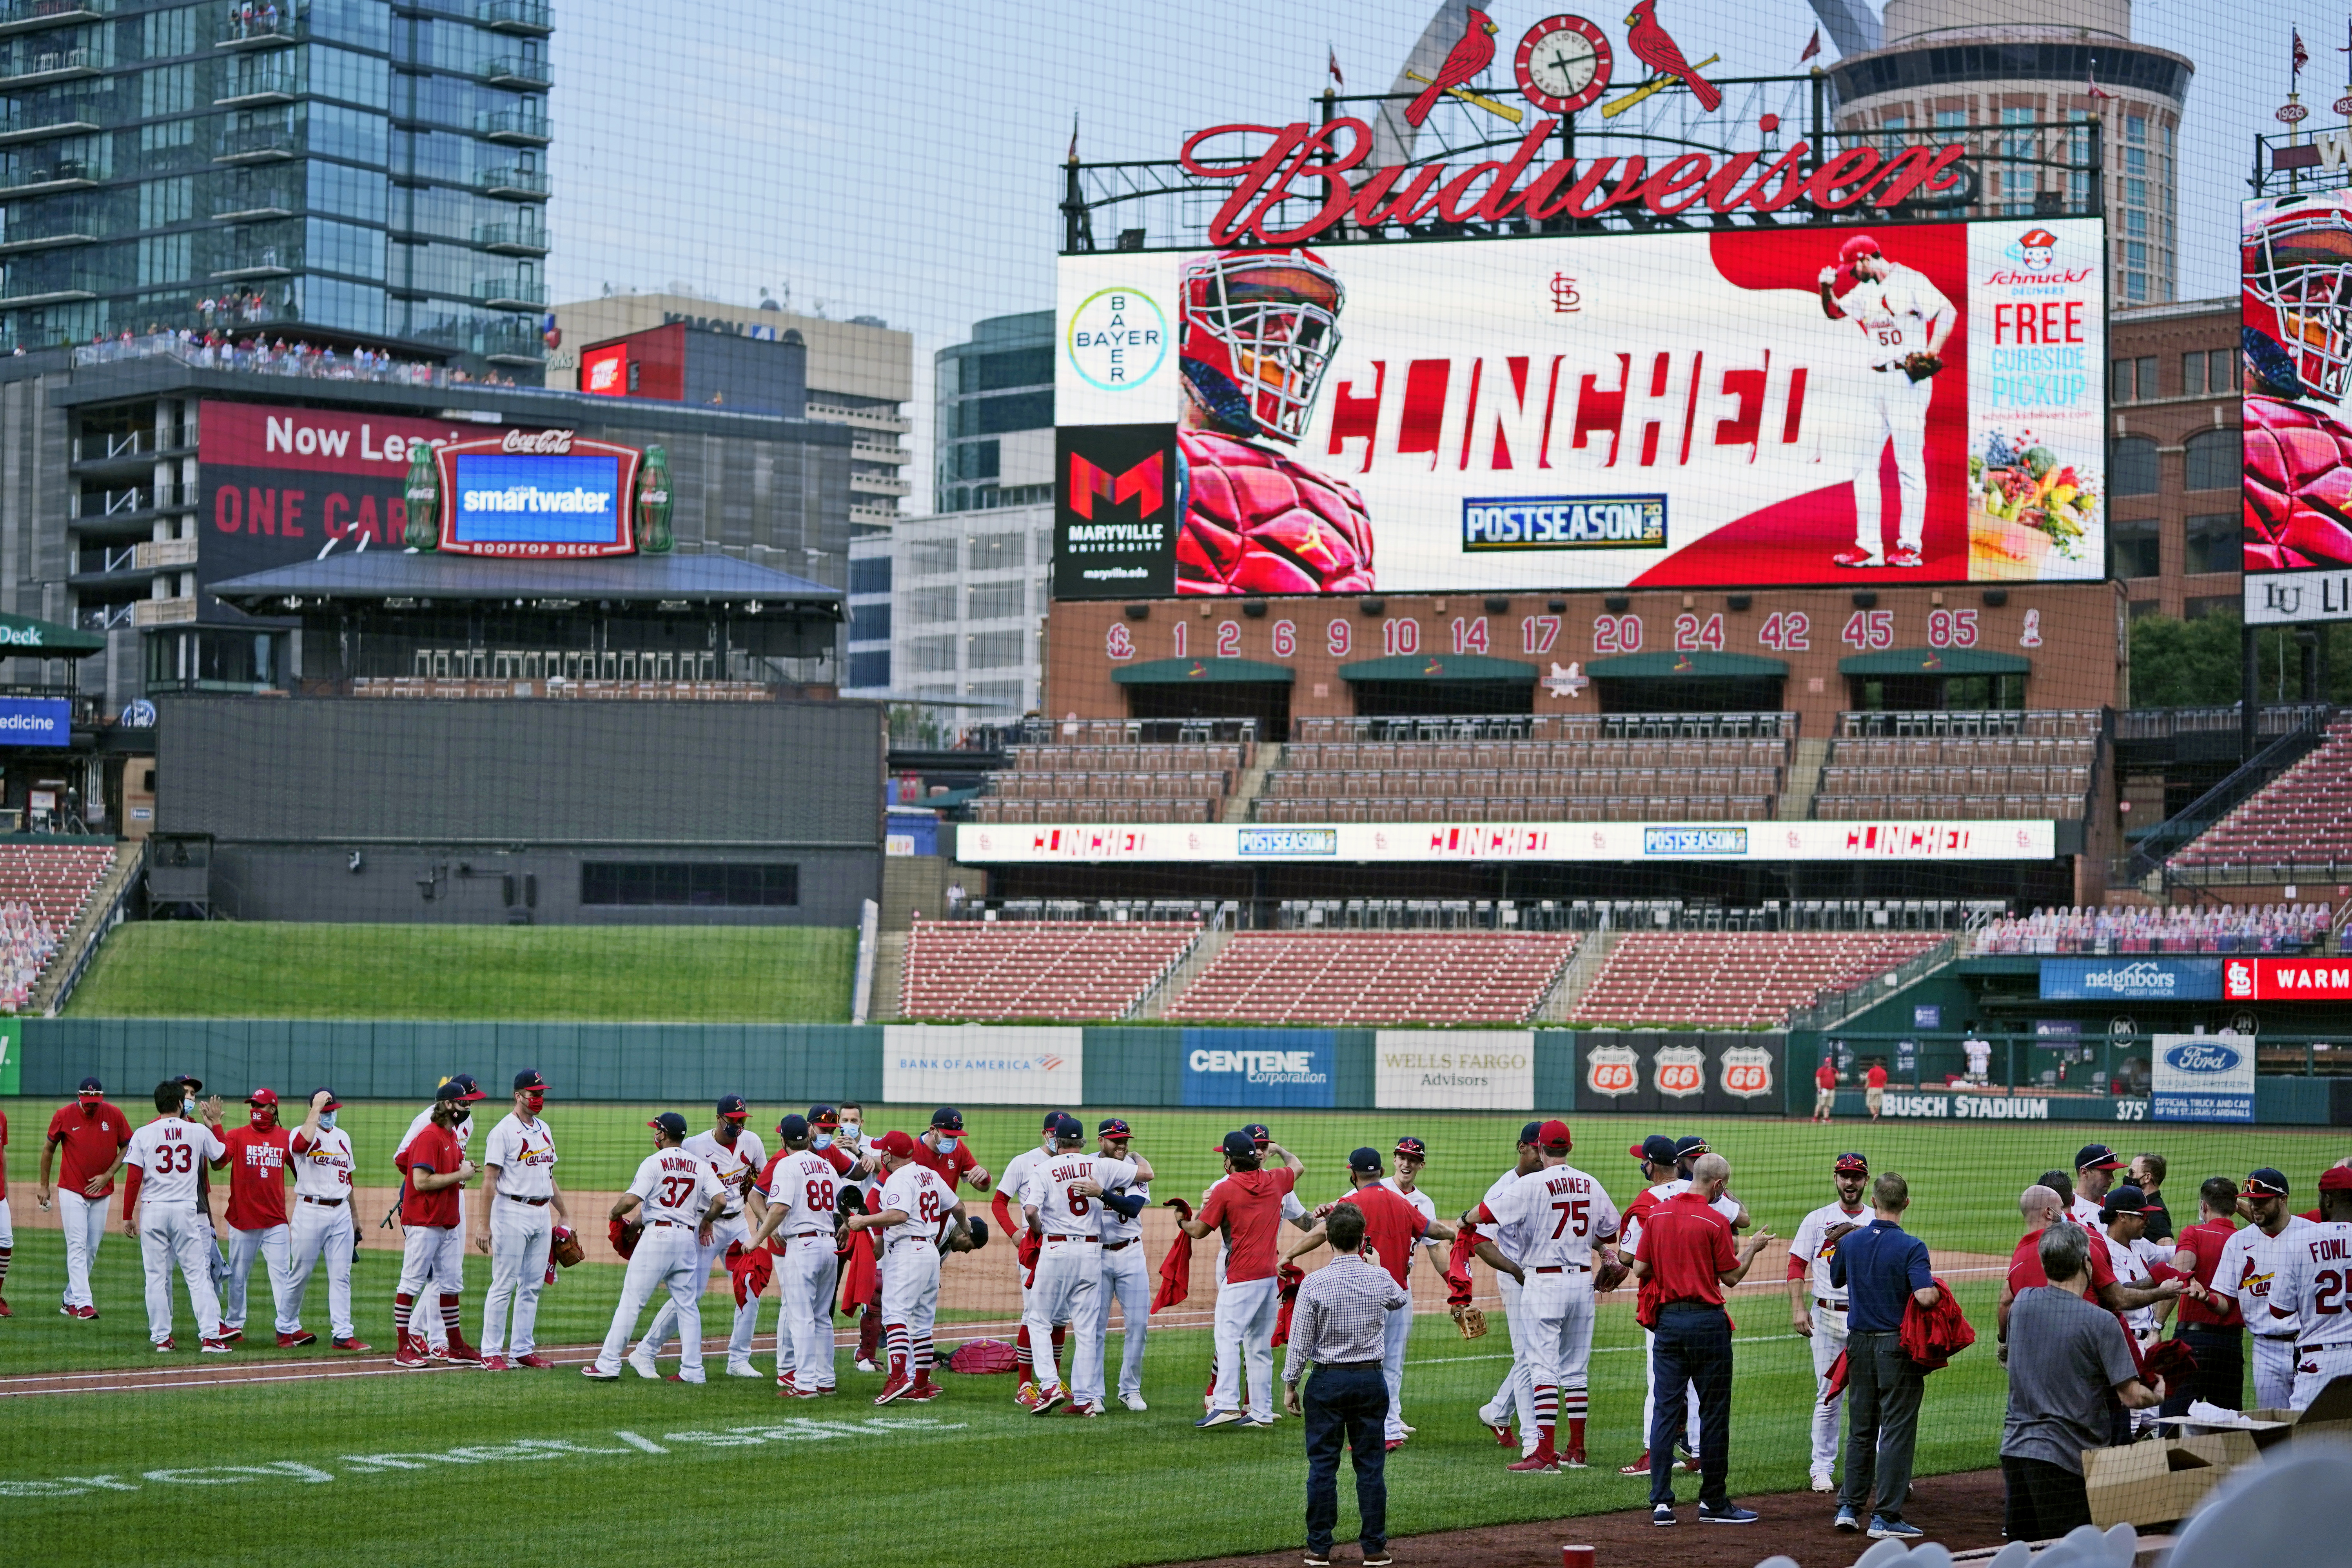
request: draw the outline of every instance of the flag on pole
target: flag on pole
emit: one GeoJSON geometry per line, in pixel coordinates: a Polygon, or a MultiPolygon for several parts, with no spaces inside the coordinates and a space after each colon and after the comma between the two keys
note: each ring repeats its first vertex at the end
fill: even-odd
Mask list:
{"type": "Polygon", "coordinates": [[[1346,85],[1344,76],[1337,60],[1335,48],[1327,44],[1327,67],[1328,77],[1343,89],[1346,85]]]}
{"type": "Polygon", "coordinates": [[[2298,27],[2291,30],[2292,43],[2292,71],[2299,82],[2299,74],[2308,64],[2308,53],[2300,37],[2298,27]]]}
{"type": "Polygon", "coordinates": [[[1074,110],[1073,121],[1073,129],[1067,154],[1067,162],[1074,163],[1077,163],[1079,158],[1078,144],[1078,114],[1074,110]]]}
{"type": "Polygon", "coordinates": [[[1818,57],[1822,51],[1819,28],[1817,25],[1813,29],[1808,43],[1800,57],[1800,64],[1818,57]]]}
{"type": "Polygon", "coordinates": [[[2095,56],[2090,59],[2090,69],[2086,79],[2086,95],[2093,100],[2107,100],[2113,98],[2113,94],[2101,88],[2095,81],[2095,56]]]}

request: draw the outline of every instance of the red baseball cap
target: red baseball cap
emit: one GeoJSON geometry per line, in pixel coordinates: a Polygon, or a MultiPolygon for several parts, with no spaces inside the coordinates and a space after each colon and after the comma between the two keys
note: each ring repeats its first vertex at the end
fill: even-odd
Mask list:
{"type": "Polygon", "coordinates": [[[1572,1139],[1570,1130],[1564,1122],[1557,1119],[1545,1121],[1538,1131],[1537,1142],[1548,1149],[1565,1151],[1572,1147],[1572,1139]]]}
{"type": "Polygon", "coordinates": [[[1858,235],[1847,239],[1841,247],[1839,254],[1841,264],[1849,267],[1861,256],[1878,256],[1882,254],[1879,244],[1869,235],[1858,235]]]}
{"type": "Polygon", "coordinates": [[[1865,1157],[1859,1152],[1846,1152],[1838,1156],[1833,1166],[1833,1174],[1867,1174],[1869,1167],[1865,1157]]]}
{"type": "Polygon", "coordinates": [[[2352,1190],[2352,1167],[2338,1165],[2328,1168],[2320,1175],[2317,1185],[2321,1192],[2352,1190]]]}
{"type": "Polygon", "coordinates": [[[272,1089],[266,1088],[258,1088],[247,1099],[247,1102],[249,1106],[276,1108],[278,1104],[278,1098],[272,1089]]]}
{"type": "Polygon", "coordinates": [[[911,1158],[916,1147],[914,1139],[902,1130],[892,1130],[875,1142],[875,1145],[881,1152],[898,1158],[911,1158]]]}

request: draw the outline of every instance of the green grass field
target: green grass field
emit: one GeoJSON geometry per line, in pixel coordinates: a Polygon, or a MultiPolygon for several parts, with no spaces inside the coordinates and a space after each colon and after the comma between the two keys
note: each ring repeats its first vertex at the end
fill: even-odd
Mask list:
{"type": "Polygon", "coordinates": [[[727,1023],[846,1023],[856,936],[845,929],[768,927],[512,927],[142,921],[125,924],[110,937],[67,1010],[74,1017],[194,1017],[727,1023]]]}
{"type": "MultiPolygon", "coordinates": [[[[1262,1433],[1192,1431],[1209,1336],[1191,1328],[1156,1331],[1146,1368],[1150,1413],[1039,1422],[1011,1405],[1012,1380],[947,1378],[948,1396],[930,1406],[872,1408],[878,1378],[845,1371],[843,1398],[784,1410],[763,1382],[592,1386],[574,1373],[331,1377],[334,1354],[291,1352],[323,1375],[290,1385],[59,1395],[9,1401],[0,1434],[1,1561],[249,1562],[257,1537],[189,1527],[192,1507],[268,1518],[267,1539],[310,1538],[407,1565],[575,1550],[602,1559],[623,1539],[719,1563],[765,1562],[780,1549],[816,1565],[864,1562],[885,1542],[893,1562],[988,1568],[1033,1559],[1042,1528],[1108,1566],[1295,1545],[1303,1540],[1297,1424],[1262,1433]]],[[[1579,1160],[1623,1202],[1635,1188],[1625,1146],[1648,1130],[1706,1131],[1735,1164],[1735,1187],[1763,1226],[1783,1235],[1829,1194],[1830,1157],[1853,1146],[1913,1180],[1912,1228],[1939,1249],[2005,1253],[2015,1237],[2014,1193],[2101,1131],[2077,1127],[1832,1125],[1755,1121],[1652,1126],[1625,1118],[1575,1117],[1579,1160]]],[[[1613,1472],[1642,1447],[1640,1337],[1622,1293],[1602,1307],[1591,1366],[1593,1469],[1549,1478],[1515,1477],[1474,1414],[1508,1365],[1504,1331],[1465,1344],[1442,1317],[1416,1323],[1406,1386],[1407,1415],[1421,1433],[1390,1462],[1392,1534],[1635,1507],[1645,1484],[1613,1472]]],[[[9,1184],[20,1223],[7,1294],[20,1315],[0,1325],[0,1379],[68,1368],[150,1367],[134,1246],[114,1230],[100,1258],[96,1323],[56,1316],[61,1242],[26,1226],[37,1132],[49,1107],[10,1101],[9,1184]]],[[[1739,1327],[1732,1486],[1746,1495],[1802,1488],[1811,1360],[1777,1284],[1734,1300],[1739,1327]]],[[[1347,1150],[1414,1133],[1432,1146],[1428,1187],[1446,1211],[1475,1202],[1507,1159],[1517,1117],[1284,1111],[1267,1120],[1308,1163],[1307,1196],[1337,1195],[1347,1150]]],[[[1953,1280],[1985,1342],[1929,1380],[1919,1458],[1925,1474],[1990,1464],[2006,1390],[1990,1342],[1996,1278],[1979,1273],[1953,1280]]],[[[2304,1190],[2343,1145],[2328,1132],[2221,1132],[2148,1127],[2126,1146],[2166,1152],[2177,1208],[2204,1174],[2275,1163],[2304,1190]]],[[[568,1107],[550,1103],[569,1186],[616,1187],[639,1159],[649,1107],[568,1107]]],[[[1244,1113],[1183,1110],[1130,1117],[1167,1192],[1194,1193],[1210,1179],[1214,1137],[1244,1113]]],[[[593,1342],[609,1322],[619,1271],[589,1264],[542,1298],[542,1343],[593,1342]]],[[[362,1335],[387,1349],[394,1257],[362,1256],[355,1291],[362,1335]]],[[[977,1152],[992,1169],[1030,1141],[1034,1112],[991,1109],[968,1113],[977,1152]]],[[[343,1112],[366,1163],[379,1167],[411,1107],[354,1104],[343,1112]]],[[[488,1260],[468,1255],[467,1331],[478,1328],[488,1260]]],[[[872,1109],[872,1126],[920,1125],[917,1110],[872,1109]]],[[[1007,1268],[995,1248],[950,1268],[1007,1268]]]]}

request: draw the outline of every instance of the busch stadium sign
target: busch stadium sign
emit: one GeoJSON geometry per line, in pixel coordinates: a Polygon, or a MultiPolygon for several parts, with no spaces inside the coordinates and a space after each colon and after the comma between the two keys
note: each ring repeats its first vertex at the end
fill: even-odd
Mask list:
{"type": "MultiPolygon", "coordinates": [[[[1953,1120],[2035,1121],[2138,1121],[2149,1120],[2149,1101],[2145,1099],[2072,1097],[2000,1096],[1960,1093],[1908,1091],[1891,1089],[1884,1095],[1883,1116],[1889,1120],[1953,1120]]],[[[1853,1110],[1861,1110],[1858,1093],[1853,1110]]],[[[1842,1103],[1839,1113],[1848,1113],[1842,1103]]]]}

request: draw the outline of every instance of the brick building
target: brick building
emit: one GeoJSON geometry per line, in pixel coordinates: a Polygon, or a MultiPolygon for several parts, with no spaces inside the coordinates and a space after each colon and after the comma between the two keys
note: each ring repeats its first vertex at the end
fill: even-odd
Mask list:
{"type": "Polygon", "coordinates": [[[2241,371],[2238,300],[2222,298],[2114,310],[2110,321],[2110,527],[2114,574],[2125,583],[2131,615],[2162,614],[2187,618],[2239,607],[2241,596],[2241,371]]]}

